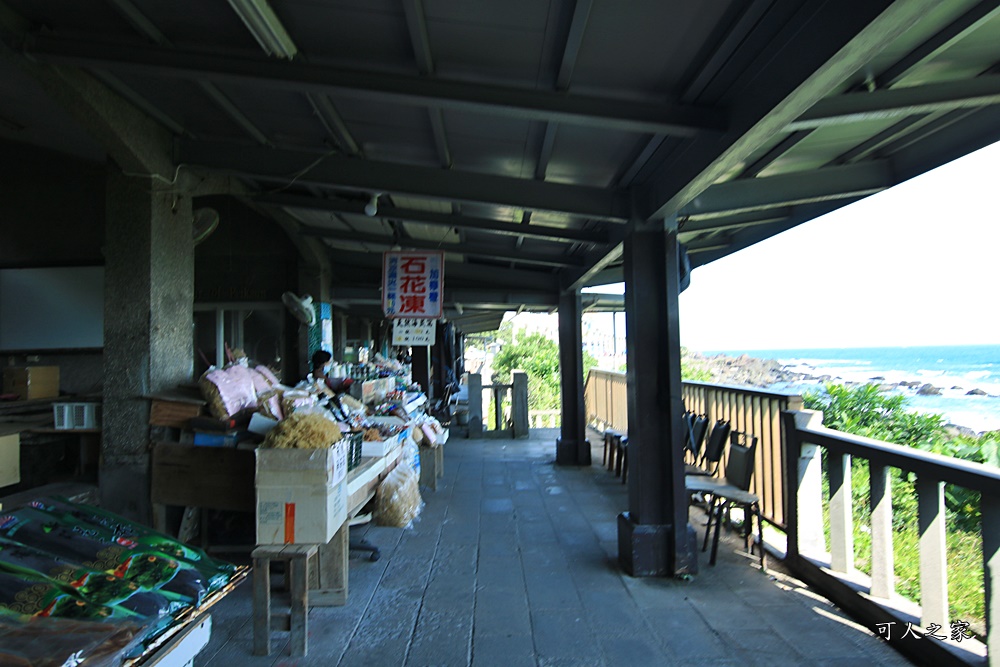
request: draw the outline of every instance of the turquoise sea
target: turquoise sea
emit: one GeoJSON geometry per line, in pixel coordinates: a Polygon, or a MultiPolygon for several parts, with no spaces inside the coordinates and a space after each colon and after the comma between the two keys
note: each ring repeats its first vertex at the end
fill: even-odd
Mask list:
{"type": "MultiPolygon", "coordinates": [[[[790,370],[818,377],[829,375],[833,381],[891,384],[902,382],[928,383],[941,389],[941,395],[918,395],[915,388],[899,388],[892,391],[907,395],[909,408],[917,411],[943,414],[949,422],[979,431],[1000,429],[1000,345],[971,345],[965,346],[890,347],[833,349],[722,350],[707,353],[722,353],[731,356],[745,354],[759,358],[778,360],[790,370]],[[974,388],[986,392],[985,396],[967,394],[974,388]]],[[[817,381],[771,387],[776,389],[800,391],[815,387],[817,381]]]]}

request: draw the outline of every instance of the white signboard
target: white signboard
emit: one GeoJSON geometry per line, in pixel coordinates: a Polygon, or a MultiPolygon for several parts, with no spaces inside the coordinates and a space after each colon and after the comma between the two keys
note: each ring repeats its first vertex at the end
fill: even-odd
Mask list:
{"type": "Polygon", "coordinates": [[[426,319],[403,318],[394,320],[393,325],[392,345],[397,346],[431,346],[435,344],[436,338],[436,320],[426,319]]]}
{"type": "Polygon", "coordinates": [[[414,251],[384,252],[383,271],[383,310],[388,318],[405,318],[436,319],[442,317],[444,253],[439,251],[418,252],[414,251]]]}

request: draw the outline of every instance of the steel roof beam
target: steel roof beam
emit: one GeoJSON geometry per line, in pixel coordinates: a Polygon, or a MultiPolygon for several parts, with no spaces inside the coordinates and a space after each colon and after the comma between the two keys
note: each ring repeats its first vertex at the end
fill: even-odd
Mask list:
{"type": "Polygon", "coordinates": [[[293,182],[331,188],[339,187],[369,192],[412,195],[450,201],[464,201],[538,210],[556,211],[590,218],[624,220],[628,202],[622,193],[601,188],[546,182],[510,177],[355,159],[338,155],[322,155],[311,152],[273,149],[227,142],[189,141],[181,139],[177,147],[177,163],[288,185],[293,182]]]}
{"type": "Polygon", "coordinates": [[[583,265],[583,258],[571,256],[547,255],[500,249],[493,246],[479,246],[470,244],[446,245],[433,241],[414,239],[398,240],[394,238],[376,234],[303,226],[299,233],[303,235],[350,242],[357,242],[384,246],[405,245],[410,248],[441,251],[469,256],[474,256],[513,260],[522,263],[529,263],[560,267],[583,265]]]}
{"type": "MultiPolygon", "coordinates": [[[[557,306],[558,294],[553,291],[536,291],[532,290],[516,291],[498,289],[450,288],[446,286],[443,295],[443,302],[446,306],[455,303],[461,303],[464,308],[472,310],[495,309],[505,307],[511,304],[534,306],[557,306]]],[[[363,303],[381,303],[381,290],[377,287],[334,287],[333,298],[344,302],[363,303]]]]}
{"type": "Polygon", "coordinates": [[[798,172],[772,177],[735,180],[713,186],[694,199],[680,211],[680,215],[701,216],[720,213],[736,213],[868,195],[888,188],[895,184],[889,164],[883,161],[832,167],[806,172],[798,172]]]}
{"type": "Polygon", "coordinates": [[[1000,11],[1000,0],[986,0],[977,4],[964,14],[916,48],[876,77],[876,88],[884,89],[898,82],[917,66],[929,60],[954,44],[986,22],[996,17],[1000,11]]]}
{"type": "Polygon", "coordinates": [[[31,57],[41,61],[134,72],[149,76],[165,76],[306,92],[331,92],[379,102],[424,106],[571,124],[602,129],[641,133],[648,132],[687,137],[724,131],[728,126],[726,114],[718,109],[679,104],[633,101],[528,89],[442,80],[380,72],[348,70],[299,62],[290,62],[253,56],[187,51],[150,46],[130,45],[35,33],[26,40],[24,48],[31,57]]]}
{"type": "Polygon", "coordinates": [[[785,128],[825,96],[828,92],[878,54],[887,42],[897,37],[924,18],[938,4],[937,0],[902,0],[873,2],[869,0],[842,0],[836,3],[815,3],[802,8],[771,40],[772,47],[761,53],[737,87],[726,94],[737,99],[732,109],[733,127],[721,147],[718,140],[694,139],[684,153],[661,164],[645,193],[647,200],[642,218],[665,217],[676,212],[743,161],[748,154],[785,128]]]}
{"type": "Polygon", "coordinates": [[[801,116],[787,126],[789,130],[813,129],[826,126],[885,119],[1000,104],[1000,75],[986,75],[966,80],[870,92],[850,93],[821,100],[801,116]]]}
{"type": "MultiPolygon", "coordinates": [[[[451,214],[406,209],[380,205],[375,217],[438,226],[492,232],[505,235],[537,238],[563,242],[607,243],[608,232],[557,228],[509,222],[451,214]]],[[[276,193],[260,195],[253,200],[261,204],[309,210],[319,210],[340,213],[364,215],[364,203],[276,193]]]]}

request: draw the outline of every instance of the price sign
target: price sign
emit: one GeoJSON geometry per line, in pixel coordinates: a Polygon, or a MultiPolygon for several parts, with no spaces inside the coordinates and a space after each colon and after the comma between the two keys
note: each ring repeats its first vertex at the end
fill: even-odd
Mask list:
{"type": "Polygon", "coordinates": [[[433,346],[436,341],[436,321],[429,319],[401,318],[393,321],[392,345],[397,346],[433,346]]]}

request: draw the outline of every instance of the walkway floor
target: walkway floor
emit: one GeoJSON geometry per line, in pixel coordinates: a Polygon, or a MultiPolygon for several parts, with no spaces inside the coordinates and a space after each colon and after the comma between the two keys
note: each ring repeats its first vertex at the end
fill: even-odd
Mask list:
{"type": "MultiPolygon", "coordinates": [[[[349,602],[345,607],[311,609],[308,657],[295,659],[288,656],[287,634],[275,634],[271,657],[252,657],[251,586],[249,579],[213,609],[213,639],[195,661],[196,667],[275,665],[370,666],[480,665],[484,666],[705,665],[908,665],[891,647],[779,569],[773,558],[765,575],[734,538],[720,546],[719,564],[713,568],[702,558],[700,574],[688,581],[623,576],[617,565],[616,515],[627,506],[626,487],[600,465],[601,447],[594,446],[594,466],[582,469],[554,466],[556,430],[535,430],[530,440],[451,440],[446,449],[444,482],[436,493],[425,489],[423,514],[411,529],[368,527],[367,538],[382,548],[382,558],[374,564],[361,555],[351,557],[349,602]]],[[[691,517],[700,526],[703,517],[691,517]]]]}

